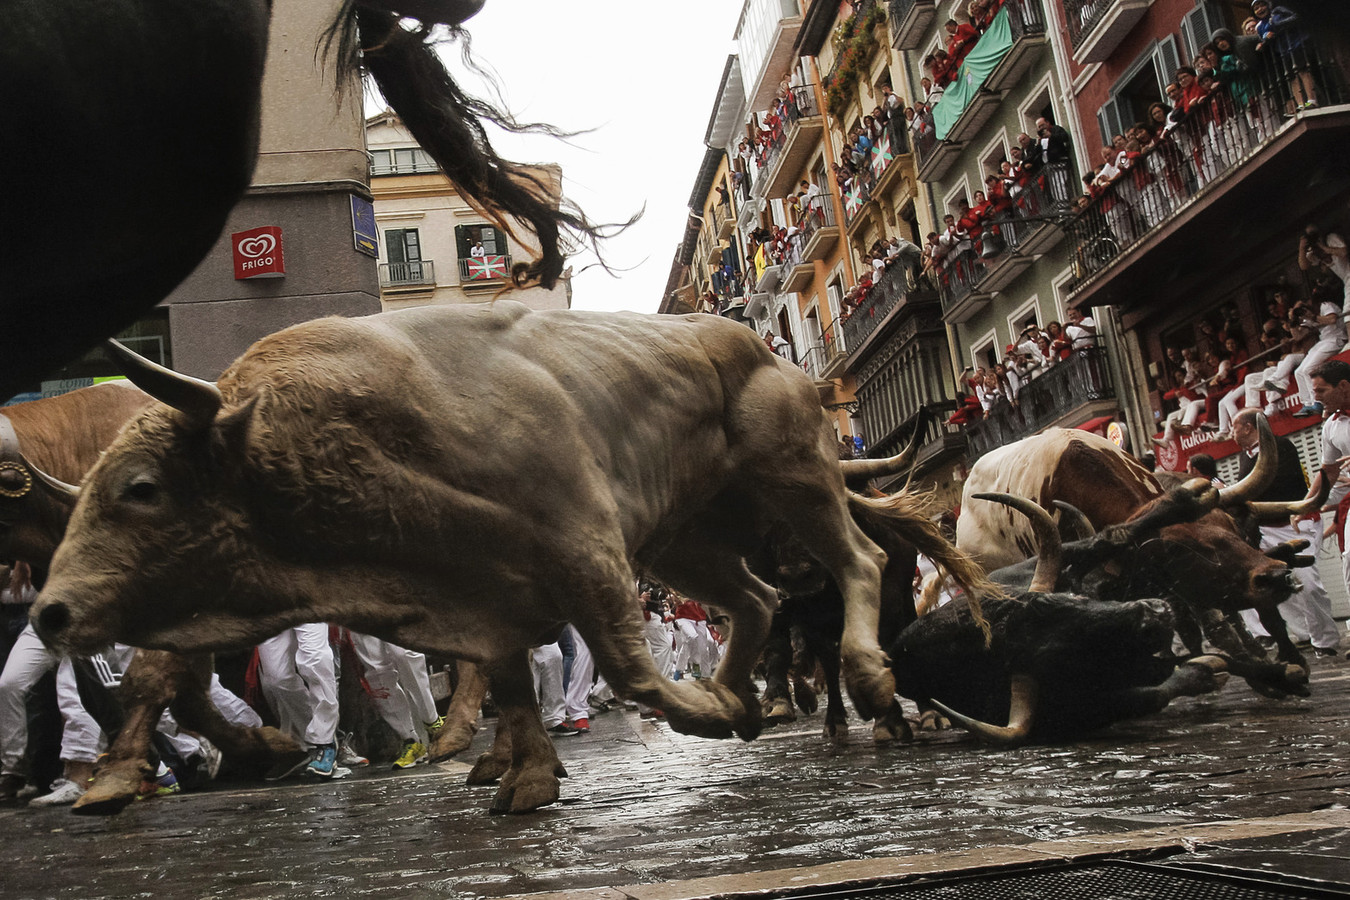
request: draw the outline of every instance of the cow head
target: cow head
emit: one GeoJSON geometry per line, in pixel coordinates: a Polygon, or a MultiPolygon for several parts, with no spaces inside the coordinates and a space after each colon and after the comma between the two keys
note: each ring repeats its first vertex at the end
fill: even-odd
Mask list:
{"type": "Polygon", "coordinates": [[[21,451],[16,434],[7,417],[0,415],[0,560],[23,560],[41,569],[45,569],[62,537],[75,500],[75,489],[48,476],[30,463],[21,451]]]}
{"type": "Polygon", "coordinates": [[[245,491],[238,457],[252,407],[243,407],[220,414],[222,396],[215,386],[141,361],[132,380],[161,401],[135,419],[87,475],[52,565],[52,575],[31,612],[35,628],[51,646],[84,653],[115,639],[147,648],[191,650],[235,646],[276,633],[284,627],[287,568],[269,557],[266,577],[241,499],[245,491]],[[173,580],[186,562],[194,577],[190,585],[173,580]],[[224,602],[182,603],[184,596],[228,599],[228,612],[224,602]],[[101,561],[96,567],[83,562],[95,557],[101,561]]]}

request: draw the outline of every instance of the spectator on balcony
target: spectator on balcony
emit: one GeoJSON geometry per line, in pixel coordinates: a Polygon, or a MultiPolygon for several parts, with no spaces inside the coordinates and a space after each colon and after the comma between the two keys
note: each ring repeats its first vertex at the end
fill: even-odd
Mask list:
{"type": "Polygon", "coordinates": [[[1060,322],[1052,320],[1045,326],[1045,335],[1049,340],[1051,349],[1057,360],[1067,359],[1072,349],[1072,345],[1060,322]]]}
{"type": "Polygon", "coordinates": [[[988,372],[983,379],[980,401],[983,412],[987,415],[998,401],[1005,398],[998,376],[995,372],[988,372]]]}
{"type": "Polygon", "coordinates": [[[729,192],[727,186],[723,183],[719,183],[714,187],[718,197],[717,203],[720,205],[726,205],[729,201],[729,192]]]}
{"type": "Polygon", "coordinates": [[[1232,98],[1236,109],[1247,111],[1249,123],[1254,123],[1252,103],[1256,96],[1257,88],[1252,76],[1252,65],[1255,61],[1254,47],[1257,40],[1253,37],[1238,38],[1230,30],[1223,28],[1215,31],[1210,38],[1218,59],[1217,76],[1232,98]]]}
{"type": "Polygon", "coordinates": [[[929,109],[939,102],[945,90],[945,86],[937,83],[930,77],[925,76],[920,78],[920,83],[922,94],[922,104],[929,109]]]}
{"type": "Polygon", "coordinates": [[[970,23],[960,24],[954,19],[948,19],[944,26],[947,36],[946,51],[953,67],[959,68],[969,51],[979,40],[980,32],[970,23]]]}
{"type": "Polygon", "coordinates": [[[994,0],[972,0],[967,11],[971,22],[979,34],[983,35],[989,27],[1002,4],[994,2],[994,0]]]}
{"type": "Polygon", "coordinates": [[[1029,359],[1037,365],[1037,373],[1043,372],[1054,366],[1060,360],[1060,354],[1053,348],[1051,340],[1047,334],[1040,334],[1036,339],[1036,345],[1037,351],[1035,355],[1029,355],[1029,359]]]}
{"type": "Polygon", "coordinates": [[[905,106],[904,102],[893,90],[891,86],[887,84],[883,84],[880,88],[883,98],[880,105],[884,110],[888,118],[892,118],[898,114],[905,106]]]}
{"type": "Polygon", "coordinates": [[[1002,395],[1015,409],[1017,405],[1017,394],[1021,385],[1021,374],[1017,367],[1015,349],[1014,345],[1008,345],[1010,349],[1006,351],[1005,361],[995,364],[993,372],[1002,395]]]}
{"type": "Polygon", "coordinates": [[[782,337],[774,334],[771,330],[766,335],[768,345],[773,352],[783,358],[791,362],[795,362],[791,343],[782,337]]]}
{"type": "Polygon", "coordinates": [[[1309,37],[1300,16],[1291,8],[1284,6],[1273,6],[1266,0],[1253,0],[1252,11],[1256,22],[1255,31],[1260,40],[1256,49],[1262,52],[1273,53],[1281,70],[1287,77],[1295,109],[1309,109],[1318,106],[1316,88],[1310,68],[1309,37]]]}
{"type": "Polygon", "coordinates": [[[930,56],[926,58],[923,64],[925,68],[929,70],[934,84],[944,88],[954,81],[959,67],[954,65],[951,56],[946,50],[939,48],[930,56]]]}
{"type": "Polygon", "coordinates": [[[1212,373],[1206,380],[1204,428],[1216,432],[1213,439],[1218,442],[1231,439],[1231,418],[1222,407],[1222,402],[1228,399],[1229,394],[1236,390],[1245,392],[1245,369],[1240,370],[1235,367],[1231,354],[1225,349],[1221,348],[1205,354],[1205,367],[1212,373]]]}
{"type": "Polygon", "coordinates": [[[871,146],[875,146],[879,142],[882,132],[882,127],[879,123],[874,115],[865,115],[863,121],[862,132],[868,139],[871,146]]]}
{"type": "Polygon", "coordinates": [[[1064,333],[1074,350],[1085,349],[1096,345],[1097,331],[1095,320],[1083,313],[1081,309],[1071,307],[1066,313],[1067,323],[1064,327],[1064,333]]]}
{"type": "Polygon", "coordinates": [[[806,179],[802,179],[799,184],[800,192],[799,192],[804,208],[815,198],[821,194],[820,189],[816,184],[806,179]]]}
{"type": "Polygon", "coordinates": [[[939,244],[944,247],[944,256],[951,257],[970,251],[973,247],[969,232],[960,228],[954,215],[948,213],[944,218],[944,230],[939,238],[939,244]]]}
{"type": "Polygon", "coordinates": [[[484,246],[481,241],[475,241],[470,250],[470,258],[483,258],[487,255],[484,246]]]}

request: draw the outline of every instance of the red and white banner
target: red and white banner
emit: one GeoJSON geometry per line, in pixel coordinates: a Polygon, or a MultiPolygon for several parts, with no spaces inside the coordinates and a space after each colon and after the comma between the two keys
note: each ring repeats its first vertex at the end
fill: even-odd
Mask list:
{"type": "Polygon", "coordinates": [[[275,226],[264,226],[231,234],[234,268],[234,276],[236,280],[283,277],[285,272],[282,242],[282,228],[275,226]]]}

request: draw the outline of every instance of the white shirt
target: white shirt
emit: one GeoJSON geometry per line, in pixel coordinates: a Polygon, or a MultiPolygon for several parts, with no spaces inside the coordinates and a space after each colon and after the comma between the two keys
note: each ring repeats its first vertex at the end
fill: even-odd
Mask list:
{"type": "Polygon", "coordinates": [[[1090,317],[1085,316],[1078,324],[1069,324],[1064,327],[1065,335],[1072,341],[1071,345],[1075,350],[1091,346],[1095,335],[1095,321],[1090,317]]]}
{"type": "MultiPolygon", "coordinates": [[[[1350,257],[1333,255],[1328,265],[1332,272],[1346,284],[1350,287],[1350,257]]],[[[1343,239],[1336,233],[1328,233],[1323,242],[1329,248],[1345,249],[1346,245],[1343,239]]]]}
{"type": "Polygon", "coordinates": [[[1345,343],[1347,336],[1346,326],[1341,318],[1342,309],[1335,304],[1325,300],[1319,307],[1319,317],[1330,315],[1336,316],[1335,320],[1329,324],[1318,325],[1319,333],[1319,342],[1324,341],[1339,344],[1345,343]]]}
{"type": "Polygon", "coordinates": [[[471,248],[470,255],[474,258],[482,258],[486,256],[485,249],[482,245],[476,245],[471,248]]]}
{"type": "MultiPolygon", "coordinates": [[[[1322,447],[1321,462],[1324,466],[1350,454],[1350,413],[1338,412],[1324,422],[1322,428],[1322,447]]],[[[1350,485],[1338,480],[1332,487],[1326,506],[1335,507],[1350,489],[1350,485]]]]}

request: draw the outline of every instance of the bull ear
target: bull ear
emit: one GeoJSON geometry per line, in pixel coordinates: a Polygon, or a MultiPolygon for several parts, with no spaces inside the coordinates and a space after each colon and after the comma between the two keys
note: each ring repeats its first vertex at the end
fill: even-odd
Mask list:
{"type": "Polygon", "coordinates": [[[197,429],[204,429],[212,423],[222,404],[222,395],[213,383],[181,374],[150,361],[130,350],[115,340],[109,339],[105,345],[114,362],[129,380],[156,399],[185,414],[189,424],[197,429]]]}
{"type": "Polygon", "coordinates": [[[224,446],[234,451],[240,451],[247,446],[256,410],[260,400],[260,395],[255,394],[239,406],[219,414],[214,421],[214,427],[224,446]]]}

